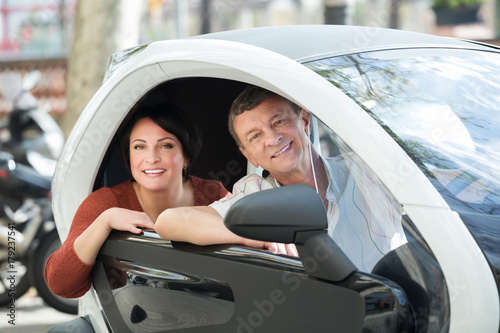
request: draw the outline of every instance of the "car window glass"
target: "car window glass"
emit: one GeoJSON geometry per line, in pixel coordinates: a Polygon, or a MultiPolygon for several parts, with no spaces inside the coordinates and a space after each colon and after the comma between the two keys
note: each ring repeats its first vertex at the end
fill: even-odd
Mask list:
{"type": "Polygon", "coordinates": [[[313,118],[312,140],[316,149],[320,153],[323,164],[327,167],[330,180],[327,195],[329,202],[327,213],[328,221],[328,233],[360,271],[371,273],[384,277],[396,283],[402,287],[416,309],[415,320],[428,323],[431,331],[443,326],[449,319],[449,298],[446,281],[440,265],[425,240],[401,205],[368,166],[339,136],[323,123],[313,118]]]}
{"type": "Polygon", "coordinates": [[[321,158],[327,170],[329,183],[326,193],[328,201],[327,213],[329,226],[328,230],[329,234],[360,270],[370,272],[376,263],[384,256],[391,251],[407,242],[402,223],[403,208],[387,189],[381,181],[361,159],[358,155],[349,148],[337,135],[321,122],[317,121],[316,129],[319,140],[316,140],[316,150],[320,152],[321,158]]]}
{"type": "Polygon", "coordinates": [[[494,250],[500,234],[500,149],[500,97],[497,92],[500,86],[500,55],[487,51],[418,49],[414,50],[396,50],[371,52],[319,60],[305,65],[328,80],[347,94],[380,124],[407,153],[424,173],[453,210],[457,211],[468,226],[485,252],[492,265],[500,269],[500,257],[494,250]]]}
{"type": "Polygon", "coordinates": [[[491,53],[454,50],[437,57],[426,55],[426,51],[415,51],[422,56],[407,57],[407,51],[393,51],[375,52],[321,60],[307,65],[329,80],[350,96],[377,120],[403,147],[451,204],[457,200],[465,207],[494,215],[500,215],[500,130],[500,98],[496,92],[500,84],[500,55],[491,53]]]}

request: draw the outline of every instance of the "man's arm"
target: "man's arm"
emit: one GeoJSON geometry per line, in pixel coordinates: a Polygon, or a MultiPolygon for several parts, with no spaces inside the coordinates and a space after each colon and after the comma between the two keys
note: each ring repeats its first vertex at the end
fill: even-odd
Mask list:
{"type": "Polygon", "coordinates": [[[265,248],[273,251],[298,256],[297,252],[294,246],[260,241],[243,238],[231,232],[224,224],[223,218],[219,214],[214,208],[206,206],[196,206],[194,207],[181,207],[168,209],[161,213],[155,224],[155,230],[161,238],[170,240],[187,242],[199,245],[228,244],[239,244],[251,247],[260,248],[265,248]]]}
{"type": "Polygon", "coordinates": [[[168,209],[160,214],[155,224],[155,229],[161,238],[177,241],[188,242],[199,245],[224,244],[230,243],[241,244],[243,238],[236,235],[226,228],[222,218],[215,209],[207,206],[196,206],[194,207],[181,207],[168,209]]]}

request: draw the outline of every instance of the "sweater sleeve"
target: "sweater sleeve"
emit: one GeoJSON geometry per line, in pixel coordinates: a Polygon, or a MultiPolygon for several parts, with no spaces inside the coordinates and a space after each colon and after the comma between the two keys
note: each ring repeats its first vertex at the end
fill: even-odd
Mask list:
{"type": "Polygon", "coordinates": [[[193,184],[195,195],[194,206],[206,206],[219,199],[227,197],[231,194],[224,186],[220,181],[214,180],[204,179],[193,176],[191,178],[193,184]]]}
{"type": "Polygon", "coordinates": [[[78,236],[103,212],[109,208],[119,206],[115,196],[109,188],[103,188],[89,195],[79,207],[75,215],[67,238],[60,248],[53,253],[48,259],[45,266],[45,278],[49,287],[54,294],[67,298],[74,298],[82,296],[88,291],[91,285],[91,271],[94,264],[89,265],[81,261],[74,249],[73,243],[78,236]]]}

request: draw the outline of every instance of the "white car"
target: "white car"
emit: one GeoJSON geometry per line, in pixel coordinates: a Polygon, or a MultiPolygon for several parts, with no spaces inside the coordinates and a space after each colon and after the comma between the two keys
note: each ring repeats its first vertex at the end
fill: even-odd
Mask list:
{"type": "Polygon", "coordinates": [[[114,54],[103,83],[78,120],[59,159],[53,184],[53,208],[58,231],[64,241],[79,204],[93,191],[103,186],[112,186],[130,177],[117,155],[116,144],[122,129],[137,106],[167,101],[174,103],[196,120],[203,131],[203,150],[193,168],[195,175],[220,180],[228,189],[244,175],[263,172],[245,161],[227,131],[227,113],[234,98],[248,84],[264,87],[288,98],[310,112],[313,119],[312,142],[325,159],[345,157],[357,162],[347,165],[356,182],[364,181],[362,196],[372,205],[365,225],[352,228],[371,228],[372,233],[390,248],[379,251],[376,263],[349,254],[348,247],[368,248],[370,240],[354,237],[335,240],[339,225],[347,226],[355,209],[345,210],[336,227],[328,226],[321,201],[312,188],[296,185],[260,192],[236,203],[224,223],[241,236],[264,240],[296,243],[300,258],[234,245],[201,246],[164,240],[151,231],[139,236],[114,232],[101,249],[93,273],[93,288],[80,300],[80,318],[69,324],[100,332],[406,332],[500,332],[500,51],[497,47],[474,42],[403,31],[365,27],[324,25],[320,26],[283,26],[222,32],[178,40],[159,41],[114,54]],[[392,226],[405,230],[397,241],[385,232],[392,226]],[[387,209],[398,210],[397,219],[383,219],[387,209]],[[102,263],[110,257],[121,263],[114,268],[102,263]],[[380,197],[380,192],[390,199],[390,208],[380,197]]]}

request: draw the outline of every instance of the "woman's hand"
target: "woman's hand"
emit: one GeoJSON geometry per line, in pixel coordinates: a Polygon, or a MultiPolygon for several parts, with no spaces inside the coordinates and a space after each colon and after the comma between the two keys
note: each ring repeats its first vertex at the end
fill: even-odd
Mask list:
{"type": "Polygon", "coordinates": [[[124,231],[128,231],[133,233],[138,234],[142,233],[143,229],[154,229],[155,227],[154,223],[151,220],[146,213],[115,207],[107,210],[102,214],[110,230],[114,229],[124,231]]]}
{"type": "Polygon", "coordinates": [[[115,207],[108,209],[99,215],[95,221],[81,234],[76,238],[73,245],[74,249],[78,256],[84,263],[89,264],[94,262],[99,250],[106,240],[110,233],[114,229],[124,231],[128,231],[137,234],[142,233],[142,229],[154,229],[154,224],[146,213],[120,208],[115,207]]]}

